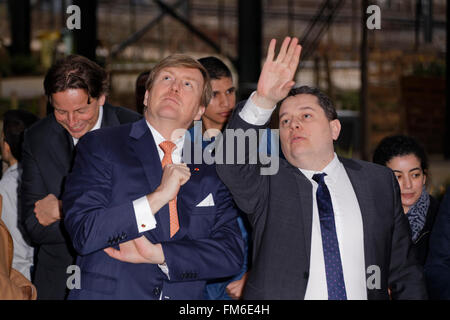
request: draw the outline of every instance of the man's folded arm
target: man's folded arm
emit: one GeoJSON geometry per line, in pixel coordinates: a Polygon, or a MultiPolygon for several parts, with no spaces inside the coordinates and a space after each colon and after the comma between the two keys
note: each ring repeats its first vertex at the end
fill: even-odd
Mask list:
{"type": "Polygon", "coordinates": [[[20,220],[27,234],[32,242],[40,245],[43,244],[57,244],[66,242],[62,229],[63,227],[60,220],[46,227],[40,224],[36,217],[34,212],[35,202],[42,199],[48,195],[48,191],[42,178],[39,168],[29,145],[29,142],[25,134],[25,138],[23,144],[23,151],[21,164],[23,169],[20,196],[20,220]]]}
{"type": "MultiPolygon", "coordinates": [[[[109,207],[112,188],[112,164],[97,152],[100,141],[95,141],[94,136],[86,136],[77,144],[77,154],[73,168],[67,179],[63,199],[63,209],[65,213],[64,223],[67,230],[72,239],[73,245],[79,254],[84,255],[140,237],[135,210],[136,202],[130,200],[120,205],[109,207]]],[[[147,215],[153,215],[149,211],[147,215]]]]}

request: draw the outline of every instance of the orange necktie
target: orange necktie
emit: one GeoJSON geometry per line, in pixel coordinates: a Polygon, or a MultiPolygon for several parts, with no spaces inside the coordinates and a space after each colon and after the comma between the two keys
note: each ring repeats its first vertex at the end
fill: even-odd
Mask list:
{"type": "MultiPolygon", "coordinates": [[[[173,236],[179,229],[179,224],[177,210],[176,198],[174,199],[169,201],[170,223],[170,237],[174,237],[173,236]]],[[[168,164],[172,164],[172,152],[173,150],[176,146],[173,142],[169,141],[165,141],[159,144],[164,153],[164,156],[162,160],[162,167],[164,170],[164,167],[168,164]]]]}

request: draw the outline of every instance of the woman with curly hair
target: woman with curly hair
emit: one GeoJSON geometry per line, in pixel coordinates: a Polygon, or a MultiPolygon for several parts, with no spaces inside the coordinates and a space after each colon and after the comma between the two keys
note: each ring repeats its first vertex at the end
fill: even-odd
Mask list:
{"type": "Polygon", "coordinates": [[[396,135],[384,138],[375,150],[373,158],[373,162],[391,168],[398,180],[401,192],[401,199],[404,212],[408,219],[412,233],[412,240],[417,250],[419,260],[424,266],[427,255],[430,233],[440,204],[426,191],[426,182],[428,174],[428,160],[425,151],[415,139],[411,137],[403,135],[396,135]]]}

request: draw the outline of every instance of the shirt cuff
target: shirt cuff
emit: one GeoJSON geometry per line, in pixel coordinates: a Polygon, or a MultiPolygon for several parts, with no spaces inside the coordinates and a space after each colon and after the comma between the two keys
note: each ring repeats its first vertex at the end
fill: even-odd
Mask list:
{"type": "Polygon", "coordinates": [[[158,266],[161,270],[168,278],[170,281],[169,270],[166,262],[162,263],[164,264],[158,264],[158,266]]]}
{"type": "Polygon", "coordinates": [[[258,107],[251,99],[256,92],[254,91],[249,98],[242,109],[239,114],[242,119],[248,123],[254,125],[260,126],[265,124],[270,118],[272,114],[276,107],[276,105],[271,109],[266,109],[258,107]]]}
{"type": "Polygon", "coordinates": [[[138,230],[139,234],[156,228],[156,220],[153,214],[149,204],[146,195],[140,198],[133,201],[133,206],[136,218],[138,230]]]}

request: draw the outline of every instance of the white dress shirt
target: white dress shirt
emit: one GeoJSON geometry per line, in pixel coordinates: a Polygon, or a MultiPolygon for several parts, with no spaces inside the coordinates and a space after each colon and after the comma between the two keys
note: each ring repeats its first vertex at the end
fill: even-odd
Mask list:
{"type": "Polygon", "coordinates": [[[20,272],[30,281],[30,269],[33,264],[34,249],[27,243],[22,234],[19,222],[18,213],[18,200],[17,193],[19,181],[21,174],[21,170],[16,163],[8,168],[4,173],[2,178],[0,181],[0,194],[2,197],[1,217],[9,231],[13,240],[14,251],[12,267],[20,272]]]}
{"type": "Polygon", "coordinates": [[[312,231],[310,261],[309,279],[305,296],[305,300],[324,300],[328,299],[326,276],[321,234],[321,229],[316,194],[318,183],[311,178],[316,173],[323,172],[327,174],[324,179],[331,196],[336,228],[336,232],[338,240],[347,297],[348,300],[367,300],[365,269],[363,227],[361,213],[357,199],[348,176],[344,167],[335,153],[333,160],[320,172],[312,171],[298,168],[312,183],[313,205],[312,231]]]}
{"type": "MultiPolygon", "coordinates": [[[[326,172],[325,182],[330,192],[335,217],[336,231],[339,245],[347,297],[350,300],[356,299],[363,300],[367,299],[364,248],[363,228],[361,212],[355,192],[344,167],[335,154],[333,159],[321,172],[326,172]]],[[[316,198],[317,184],[312,177],[316,172],[298,168],[312,182],[313,210],[311,248],[309,278],[305,295],[305,299],[328,299],[327,286],[319,217],[316,198]]],[[[267,122],[276,106],[269,110],[258,107],[249,98],[239,114],[244,121],[254,125],[261,125],[267,122]]]]}

